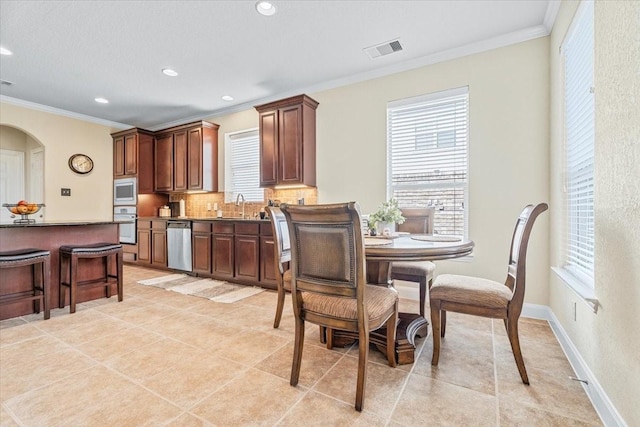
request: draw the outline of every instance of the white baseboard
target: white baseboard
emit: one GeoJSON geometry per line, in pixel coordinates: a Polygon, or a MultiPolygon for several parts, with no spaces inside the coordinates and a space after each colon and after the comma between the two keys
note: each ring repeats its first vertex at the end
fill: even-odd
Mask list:
{"type": "Polygon", "coordinates": [[[548,321],[566,356],[575,371],[576,377],[588,381],[581,384],[586,393],[604,425],[612,427],[626,427],[627,425],[616,409],[573,343],[550,307],[541,305],[524,303],[522,314],[523,317],[540,319],[548,321]]]}

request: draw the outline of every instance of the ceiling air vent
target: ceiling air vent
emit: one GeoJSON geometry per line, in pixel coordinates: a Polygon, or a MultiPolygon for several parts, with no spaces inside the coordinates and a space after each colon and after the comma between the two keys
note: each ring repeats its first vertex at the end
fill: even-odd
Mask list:
{"type": "Polygon", "coordinates": [[[403,48],[398,39],[396,39],[380,44],[365,48],[364,51],[371,59],[386,55],[403,50],[403,48]]]}
{"type": "Polygon", "coordinates": [[[4,80],[0,80],[0,84],[2,85],[9,86],[13,85],[15,83],[8,81],[4,80]]]}

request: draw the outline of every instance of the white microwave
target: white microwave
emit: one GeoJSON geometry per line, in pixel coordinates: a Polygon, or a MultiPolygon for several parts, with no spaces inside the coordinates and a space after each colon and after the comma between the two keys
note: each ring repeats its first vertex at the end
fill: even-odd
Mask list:
{"type": "Polygon", "coordinates": [[[136,205],[137,201],[137,178],[122,178],[120,179],[115,179],[114,183],[113,202],[114,206],[125,205],[136,205]]]}

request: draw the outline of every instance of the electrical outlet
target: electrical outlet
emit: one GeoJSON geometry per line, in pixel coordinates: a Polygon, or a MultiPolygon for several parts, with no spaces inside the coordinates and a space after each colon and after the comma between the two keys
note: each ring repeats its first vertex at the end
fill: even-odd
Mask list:
{"type": "Polygon", "coordinates": [[[61,188],[61,196],[71,196],[71,189],[69,188],[61,188]]]}

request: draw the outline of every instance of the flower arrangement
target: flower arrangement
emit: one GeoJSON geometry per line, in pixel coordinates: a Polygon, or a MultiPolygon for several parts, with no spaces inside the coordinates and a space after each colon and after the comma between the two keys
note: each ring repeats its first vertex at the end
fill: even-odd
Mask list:
{"type": "Polygon", "coordinates": [[[400,224],[404,223],[405,219],[402,215],[401,211],[398,205],[398,201],[392,198],[388,201],[384,202],[375,213],[371,214],[369,218],[369,224],[372,228],[379,222],[388,223],[393,223],[400,224]]]}

